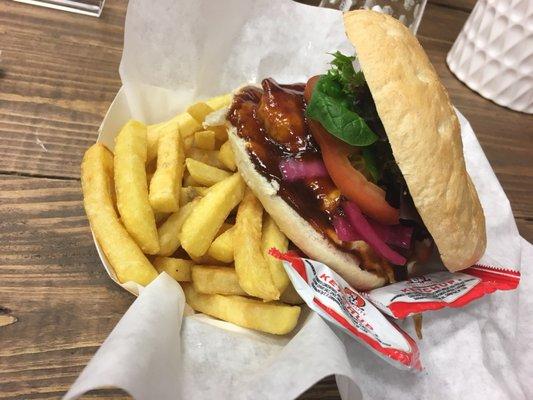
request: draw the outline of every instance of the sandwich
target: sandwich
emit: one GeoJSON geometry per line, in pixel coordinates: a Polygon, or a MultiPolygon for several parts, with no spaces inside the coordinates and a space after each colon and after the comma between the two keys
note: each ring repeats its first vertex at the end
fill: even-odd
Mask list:
{"type": "Polygon", "coordinates": [[[226,117],[229,127],[229,138],[238,168],[246,182],[285,235],[306,255],[329,266],[355,288],[366,290],[407,278],[410,264],[423,264],[433,252],[438,254],[447,270],[458,271],[473,265],[483,255],[486,245],[485,218],[476,190],[466,170],[458,121],[447,92],[417,39],[400,22],[389,16],[364,9],[343,14],[346,35],[355,48],[356,58],[336,52],[332,54],[331,68],[325,74],[312,77],[305,83],[281,84],[270,78],[264,79],[260,86],[245,86],[236,91],[226,117]]]}

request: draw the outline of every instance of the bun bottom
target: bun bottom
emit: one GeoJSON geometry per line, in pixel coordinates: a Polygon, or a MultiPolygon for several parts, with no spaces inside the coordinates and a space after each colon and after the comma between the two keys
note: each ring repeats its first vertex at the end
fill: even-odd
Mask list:
{"type": "Polygon", "coordinates": [[[287,203],[277,194],[278,190],[277,183],[270,182],[256,170],[247,152],[246,141],[238,137],[235,127],[230,126],[228,135],[238,169],[247,184],[260,201],[267,212],[274,220],[284,234],[298,247],[311,258],[323,263],[330,267],[340,275],[351,285],[357,289],[367,290],[383,286],[386,282],[385,278],[364,270],[360,268],[360,261],[355,255],[341,250],[332,244],[328,239],[318,232],[287,203]]]}

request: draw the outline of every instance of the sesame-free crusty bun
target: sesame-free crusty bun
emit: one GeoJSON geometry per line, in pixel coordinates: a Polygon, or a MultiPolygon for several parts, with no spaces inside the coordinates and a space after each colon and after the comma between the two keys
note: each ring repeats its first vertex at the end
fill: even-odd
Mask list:
{"type": "MultiPolygon", "coordinates": [[[[231,126],[228,131],[228,135],[238,168],[246,183],[258,198],[267,212],[274,220],[284,234],[298,247],[310,257],[327,265],[338,273],[351,285],[358,289],[370,289],[383,286],[386,282],[384,278],[375,274],[363,270],[359,267],[360,262],[354,255],[338,249],[325,237],[317,231],[277,194],[278,188],[259,173],[255,168],[248,154],[246,141],[238,137],[236,128],[231,126]]],[[[363,242],[360,251],[364,253],[365,249],[363,242]]]]}
{"type": "Polygon", "coordinates": [[[435,242],[445,266],[452,271],[464,269],[477,262],[484,252],[486,245],[485,218],[474,186],[466,170],[460,133],[460,126],[447,94],[427,56],[418,41],[404,25],[390,16],[367,10],[359,10],[344,14],[344,23],[347,36],[355,48],[357,56],[392,148],[394,157],[404,177],[418,211],[435,242]]]}

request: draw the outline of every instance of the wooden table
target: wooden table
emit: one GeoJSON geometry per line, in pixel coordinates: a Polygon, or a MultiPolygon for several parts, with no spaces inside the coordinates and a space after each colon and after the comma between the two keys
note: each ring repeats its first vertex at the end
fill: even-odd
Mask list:
{"type": "MultiPolygon", "coordinates": [[[[121,56],[126,0],[107,0],[102,18],[96,19],[3,0],[0,6],[0,216],[0,398],[57,398],[66,391],[135,298],[111,282],[100,264],[83,209],[79,178],[82,154],[96,139],[98,126],[120,85],[118,67],[121,56]]],[[[452,76],[445,63],[445,57],[474,4],[474,0],[433,0],[428,4],[419,33],[421,41],[458,107],[470,121],[511,202],[521,234],[529,241],[533,241],[533,153],[532,148],[533,116],[517,113],[498,106],[472,92],[452,76]]],[[[307,391],[301,398],[310,399],[340,398],[333,378],[327,378],[307,391]]],[[[98,393],[99,398],[126,397],[116,390],[98,393]]]]}

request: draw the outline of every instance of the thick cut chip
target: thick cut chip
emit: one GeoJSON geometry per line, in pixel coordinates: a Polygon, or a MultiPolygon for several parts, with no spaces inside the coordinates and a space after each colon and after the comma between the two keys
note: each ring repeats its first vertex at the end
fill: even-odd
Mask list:
{"type": "Polygon", "coordinates": [[[186,296],[187,303],[195,310],[232,323],[239,326],[273,334],[281,335],[289,333],[295,328],[301,311],[300,307],[287,305],[279,302],[264,302],[260,300],[248,298],[241,296],[226,296],[215,294],[203,294],[196,292],[191,284],[183,284],[183,288],[186,296]]]}
{"type": "Polygon", "coordinates": [[[156,257],[153,262],[154,266],[159,273],[165,272],[167,273],[178,282],[187,282],[191,281],[191,267],[193,266],[193,262],[190,260],[167,257],[156,257]]]}
{"type": "Polygon", "coordinates": [[[206,253],[217,233],[232,210],[239,204],[243,197],[245,186],[244,182],[240,174],[236,173],[211,187],[204,197],[199,200],[197,205],[184,223],[181,232],[181,244],[188,254],[194,257],[200,257],[206,253]]]}
{"type": "Polygon", "coordinates": [[[195,160],[191,158],[187,158],[186,163],[187,169],[194,182],[204,186],[210,186],[216,184],[232,175],[227,171],[217,168],[211,166],[195,160]]]}
{"type": "Polygon", "coordinates": [[[192,273],[191,277],[193,284],[195,290],[200,293],[207,294],[238,295],[246,295],[246,293],[239,285],[237,275],[234,268],[223,266],[196,265],[192,267],[192,273]]]}
{"type": "Polygon", "coordinates": [[[249,189],[247,189],[237,213],[234,238],[234,253],[235,267],[239,280],[239,284],[249,295],[261,298],[265,300],[277,300],[280,296],[280,292],[275,285],[267,262],[263,255],[261,245],[262,220],[263,210],[261,204],[249,189]]]}
{"type": "Polygon", "coordinates": [[[159,138],[164,136],[167,132],[175,130],[175,124],[178,123],[180,134],[183,140],[192,136],[197,131],[202,129],[202,125],[197,121],[188,113],[182,113],[167,121],[149,126],[147,128],[147,162],[150,162],[157,157],[159,138]]]}
{"type": "MultiPolygon", "coordinates": [[[[201,122],[206,118],[204,116],[200,122],[187,112],[184,112],[167,121],[156,124],[150,125],[147,128],[147,140],[148,144],[147,149],[147,163],[156,158],[157,154],[158,143],[159,137],[164,135],[169,128],[171,129],[172,125],[177,122],[178,123],[181,135],[185,142],[193,133],[202,128],[201,122]]],[[[201,106],[204,111],[193,112],[198,116],[207,111],[212,112],[229,105],[232,99],[232,93],[211,98],[204,103],[208,108],[201,106]]],[[[215,133],[218,140],[227,140],[227,132],[226,135],[226,139],[220,139],[216,131],[215,133]]],[[[186,147],[191,147],[186,144],[186,147]]]]}
{"type": "Polygon", "coordinates": [[[120,222],[113,203],[113,154],[101,144],[96,143],[85,152],[81,168],[81,180],[83,192],[84,206],[90,225],[95,237],[98,242],[121,283],[133,281],[141,285],[147,285],[157,276],[157,272],[120,222]]]}
{"type": "Polygon", "coordinates": [[[157,168],[150,182],[149,200],[152,207],[155,211],[164,212],[174,212],[179,210],[179,197],[184,169],[184,161],[185,157],[183,143],[180,136],[177,123],[174,130],[159,138],[157,161],[157,168]]]}
{"type": "Polygon", "coordinates": [[[203,150],[193,147],[192,147],[186,151],[186,158],[191,158],[214,167],[219,168],[225,168],[225,165],[220,161],[219,156],[219,150],[203,150]]]}
{"type": "Polygon", "coordinates": [[[216,141],[215,134],[212,130],[206,130],[202,131],[195,132],[194,137],[194,147],[204,150],[209,150],[213,151],[215,149],[215,145],[216,141]]]}
{"type": "Polygon", "coordinates": [[[226,141],[220,148],[220,150],[218,156],[219,161],[228,169],[232,171],[236,171],[236,167],[235,158],[229,141],[226,141]]]}
{"type": "Polygon", "coordinates": [[[215,110],[214,109],[210,107],[210,106],[203,102],[199,102],[190,106],[187,110],[187,111],[194,119],[200,123],[202,123],[207,115],[213,112],[215,110]]]}
{"type": "Polygon", "coordinates": [[[184,177],[182,184],[184,186],[200,186],[200,184],[194,180],[194,179],[187,170],[186,172],[185,170],[184,177]]]}
{"type": "Polygon", "coordinates": [[[267,216],[263,225],[262,238],[262,251],[269,267],[274,284],[281,294],[282,294],[289,285],[290,281],[288,276],[282,264],[282,262],[269,254],[269,250],[272,248],[276,248],[283,253],[287,251],[288,247],[288,238],[281,232],[279,228],[271,217],[267,216]]]}
{"type": "Polygon", "coordinates": [[[228,136],[227,127],[223,125],[217,125],[213,126],[208,126],[208,129],[213,131],[215,134],[216,139],[220,142],[224,142],[228,140],[228,136]]]}
{"type": "Polygon", "coordinates": [[[181,207],[179,211],[170,215],[163,224],[159,227],[158,232],[160,250],[159,250],[158,254],[164,256],[171,256],[179,247],[181,242],[180,237],[180,232],[183,224],[199,201],[198,200],[194,200],[181,207]]]}
{"type": "Polygon", "coordinates": [[[234,259],[234,235],[235,229],[234,227],[227,230],[218,236],[212,243],[208,250],[207,254],[213,258],[224,263],[231,263],[234,259]]]}
{"type": "Polygon", "coordinates": [[[114,159],[114,175],[118,209],[123,223],[128,232],[143,251],[148,254],[155,254],[160,250],[154,213],[149,202],[147,180],[145,168],[147,151],[146,126],[138,121],[130,120],[122,129],[116,139],[114,159]]]}
{"type": "Polygon", "coordinates": [[[212,108],[213,110],[217,110],[230,105],[233,97],[234,96],[230,93],[223,95],[212,98],[206,101],[206,104],[212,108]]]}

